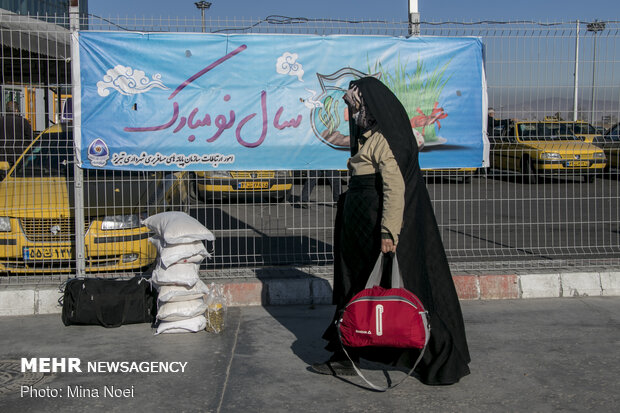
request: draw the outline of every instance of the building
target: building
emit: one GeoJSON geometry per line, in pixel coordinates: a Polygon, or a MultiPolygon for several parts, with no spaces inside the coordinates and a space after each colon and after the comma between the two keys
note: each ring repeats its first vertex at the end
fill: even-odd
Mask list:
{"type": "MultiPolygon", "coordinates": [[[[40,131],[62,119],[62,109],[70,93],[71,78],[70,67],[71,48],[69,26],[69,0],[48,0],[44,1],[26,0],[0,0],[0,42],[2,46],[0,81],[0,112],[4,112],[8,101],[16,102],[21,112],[29,121],[35,131],[40,131]]],[[[88,27],[88,0],[79,0],[80,27],[88,27]]]]}
{"type": "MultiPolygon", "coordinates": [[[[68,24],[64,27],[68,29],[69,0],[47,0],[43,1],[39,0],[0,0],[0,8],[18,15],[24,16],[35,17],[46,21],[51,18],[55,19],[59,18],[63,20],[63,25],[68,24]]],[[[79,12],[81,20],[87,20],[88,12],[88,0],[79,0],[79,12]]]]}

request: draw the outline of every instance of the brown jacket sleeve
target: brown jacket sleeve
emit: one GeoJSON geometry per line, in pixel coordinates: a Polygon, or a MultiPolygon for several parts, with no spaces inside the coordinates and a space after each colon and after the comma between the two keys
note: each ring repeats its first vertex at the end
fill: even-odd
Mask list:
{"type": "Polygon", "coordinates": [[[375,133],[371,138],[372,142],[369,142],[372,147],[373,160],[378,166],[382,178],[383,186],[383,202],[382,233],[390,234],[396,245],[398,242],[398,237],[402,226],[404,210],[404,200],[405,186],[403,178],[394,156],[388,144],[383,135],[379,133],[375,133]]]}

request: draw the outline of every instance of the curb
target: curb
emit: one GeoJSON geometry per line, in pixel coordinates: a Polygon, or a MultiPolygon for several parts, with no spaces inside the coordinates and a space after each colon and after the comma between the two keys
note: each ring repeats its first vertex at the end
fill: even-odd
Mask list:
{"type": "MultiPolygon", "coordinates": [[[[592,272],[517,274],[454,275],[453,279],[460,300],[469,300],[522,299],[538,298],[601,296],[620,296],[620,271],[618,272],[592,272]]],[[[332,276],[307,275],[292,278],[278,277],[260,279],[254,278],[224,279],[205,279],[206,283],[219,283],[224,285],[232,306],[279,305],[308,305],[331,304],[332,292],[332,276]]],[[[45,314],[59,314],[62,308],[59,303],[62,294],[56,286],[7,285],[0,288],[0,316],[15,316],[45,314]]]]}

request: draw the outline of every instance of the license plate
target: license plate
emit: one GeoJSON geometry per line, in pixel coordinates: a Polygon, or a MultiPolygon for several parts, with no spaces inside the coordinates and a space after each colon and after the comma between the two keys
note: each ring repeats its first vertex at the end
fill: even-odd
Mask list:
{"type": "Polygon", "coordinates": [[[47,260],[62,260],[71,258],[71,248],[67,247],[23,247],[23,257],[24,261],[47,260]]]}
{"type": "Polygon", "coordinates": [[[567,167],[588,167],[589,165],[589,161],[567,161],[566,164],[567,167]]]}
{"type": "Polygon", "coordinates": [[[243,182],[239,182],[238,185],[238,189],[267,189],[268,187],[268,182],[266,181],[259,181],[255,182],[251,181],[245,181],[243,182]]]}

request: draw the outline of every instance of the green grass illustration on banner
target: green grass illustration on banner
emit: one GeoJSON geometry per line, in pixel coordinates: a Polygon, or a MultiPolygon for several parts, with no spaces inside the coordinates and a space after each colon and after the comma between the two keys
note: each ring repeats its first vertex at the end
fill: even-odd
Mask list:
{"type": "Polygon", "coordinates": [[[340,125],[339,102],[335,100],[332,96],[327,96],[324,101],[324,105],[319,110],[318,116],[321,122],[327,129],[326,136],[330,136],[335,131],[337,131],[340,125]]]}
{"type": "Polygon", "coordinates": [[[373,68],[368,64],[369,73],[380,73],[382,82],[394,93],[404,106],[412,123],[412,127],[424,136],[424,141],[429,144],[437,140],[437,120],[447,117],[439,103],[440,96],[451,76],[446,77],[446,70],[449,66],[450,60],[442,66],[437,66],[431,73],[426,68],[424,62],[418,59],[414,73],[407,73],[407,62],[402,63],[399,55],[395,69],[389,71],[378,59],[375,63],[373,68]]]}

